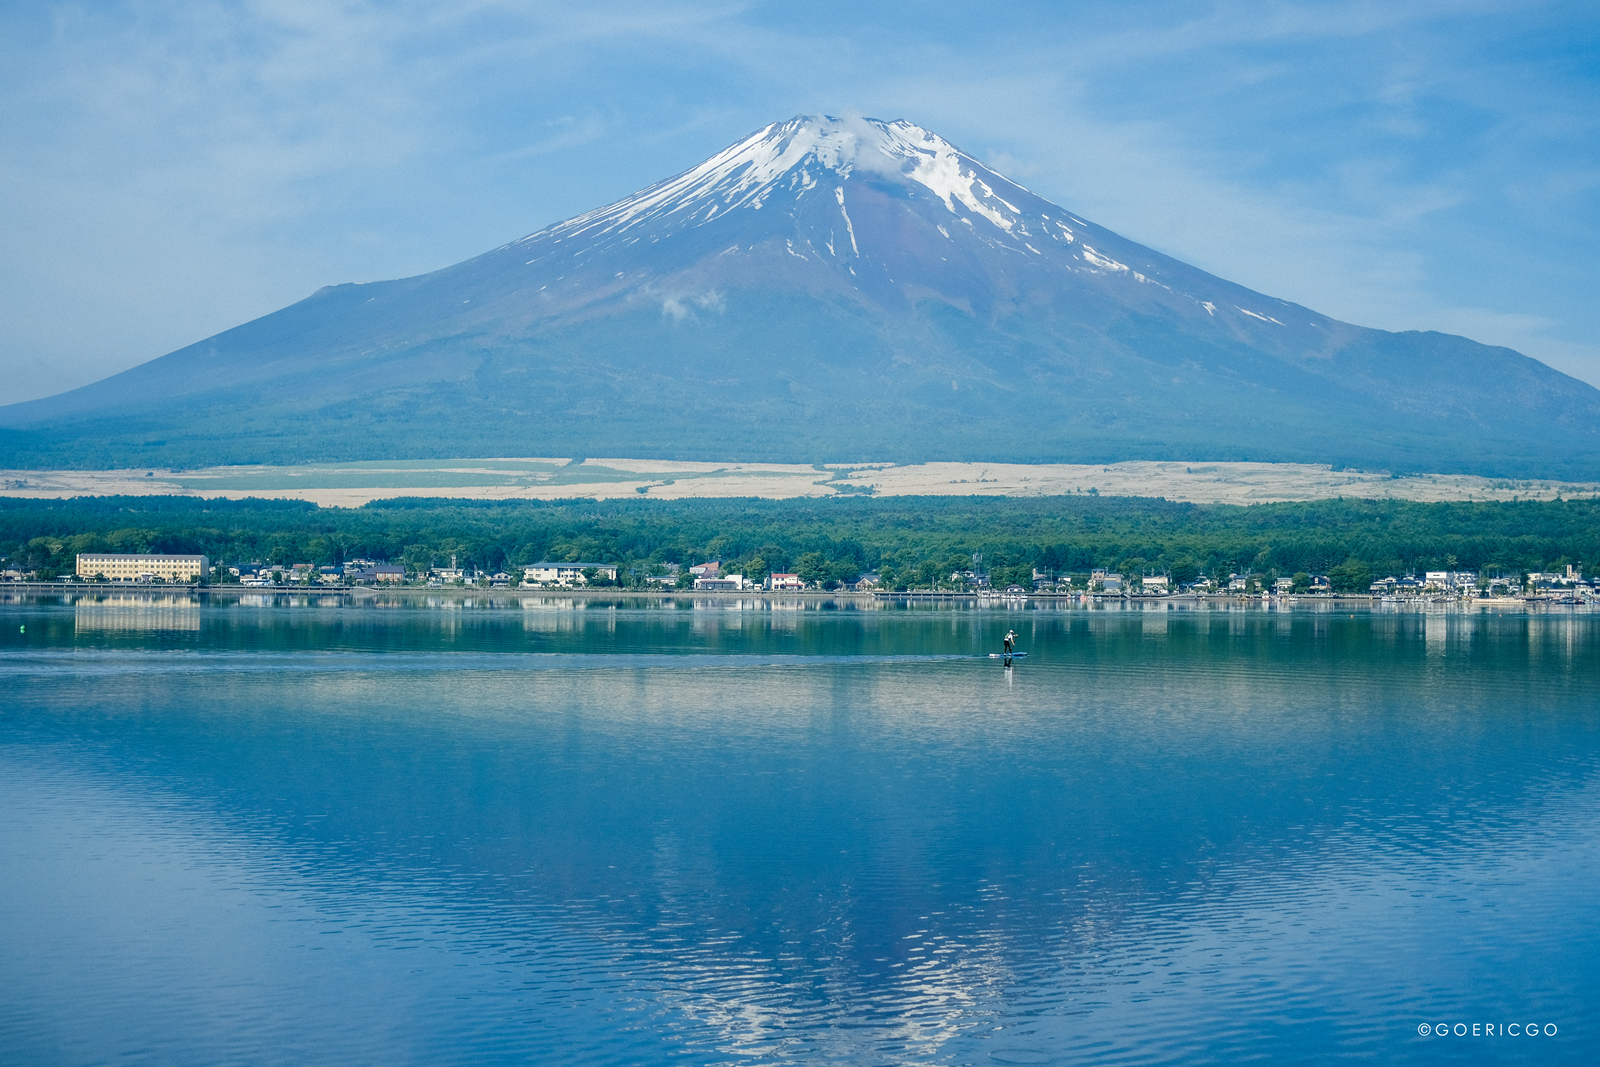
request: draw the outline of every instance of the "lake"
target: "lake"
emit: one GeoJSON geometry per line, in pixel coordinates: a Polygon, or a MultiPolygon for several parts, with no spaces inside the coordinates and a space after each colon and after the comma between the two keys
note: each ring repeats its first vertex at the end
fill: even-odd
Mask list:
{"type": "Polygon", "coordinates": [[[1594,992],[1600,971],[1600,614],[1156,605],[1146,610],[701,599],[650,601],[531,597],[129,596],[11,598],[0,604],[0,1062],[8,1064],[717,1064],[1592,1063],[1600,1052],[1594,992]],[[1010,669],[987,657],[1010,628],[1029,655],[1010,669]]]}

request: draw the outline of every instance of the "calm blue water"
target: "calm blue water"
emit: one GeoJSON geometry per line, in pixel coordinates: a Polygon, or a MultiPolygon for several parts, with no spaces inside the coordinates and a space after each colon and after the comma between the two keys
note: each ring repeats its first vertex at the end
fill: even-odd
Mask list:
{"type": "Polygon", "coordinates": [[[795,608],[781,605],[400,601],[359,606],[256,597],[253,603],[15,601],[0,610],[0,1064],[441,1064],[1592,1063],[1600,1052],[1600,699],[1600,615],[795,608]],[[1011,671],[984,658],[1011,626],[1031,656],[1011,671]],[[1421,1025],[1465,1028],[1464,1036],[1418,1036],[1421,1025]]]}

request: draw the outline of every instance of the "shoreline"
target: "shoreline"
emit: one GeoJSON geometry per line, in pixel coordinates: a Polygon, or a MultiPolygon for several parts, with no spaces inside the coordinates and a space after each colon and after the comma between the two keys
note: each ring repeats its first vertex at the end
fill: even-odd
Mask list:
{"type": "Polygon", "coordinates": [[[182,597],[195,605],[249,600],[259,606],[316,602],[323,606],[354,606],[381,601],[391,607],[409,602],[484,602],[486,607],[533,601],[574,603],[630,601],[779,606],[839,605],[880,607],[930,605],[1016,610],[1034,607],[1139,610],[1194,607],[1254,608],[1263,610],[1430,609],[1505,609],[1582,608],[1596,611],[1595,603],[1570,604],[1539,597],[1453,599],[1426,601],[1391,601],[1365,593],[1331,596],[1247,597],[1225,594],[1177,594],[1165,596],[1131,596],[1041,593],[1012,596],[946,592],[820,591],[694,591],[666,590],[425,587],[380,588],[367,586],[262,587],[118,583],[10,582],[0,584],[0,604],[39,597],[70,597],[74,602],[112,598],[149,601],[182,597]]]}

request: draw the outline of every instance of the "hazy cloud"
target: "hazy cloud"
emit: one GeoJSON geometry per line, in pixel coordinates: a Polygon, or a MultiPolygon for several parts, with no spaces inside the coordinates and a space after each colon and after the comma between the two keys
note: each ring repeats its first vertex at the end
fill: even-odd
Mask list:
{"type": "Polygon", "coordinates": [[[721,291],[712,290],[698,294],[671,296],[664,299],[662,303],[663,314],[671,318],[676,322],[681,322],[695,314],[695,308],[720,314],[726,310],[725,296],[721,291]]]}

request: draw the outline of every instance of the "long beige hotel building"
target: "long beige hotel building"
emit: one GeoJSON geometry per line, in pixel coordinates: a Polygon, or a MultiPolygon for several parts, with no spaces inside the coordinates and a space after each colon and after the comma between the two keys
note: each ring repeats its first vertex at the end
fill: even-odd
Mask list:
{"type": "Polygon", "coordinates": [[[206,555],[114,554],[78,554],[75,574],[81,578],[94,579],[101,574],[109,581],[122,582],[148,581],[157,577],[167,582],[190,583],[204,579],[209,575],[210,565],[206,555]]]}

